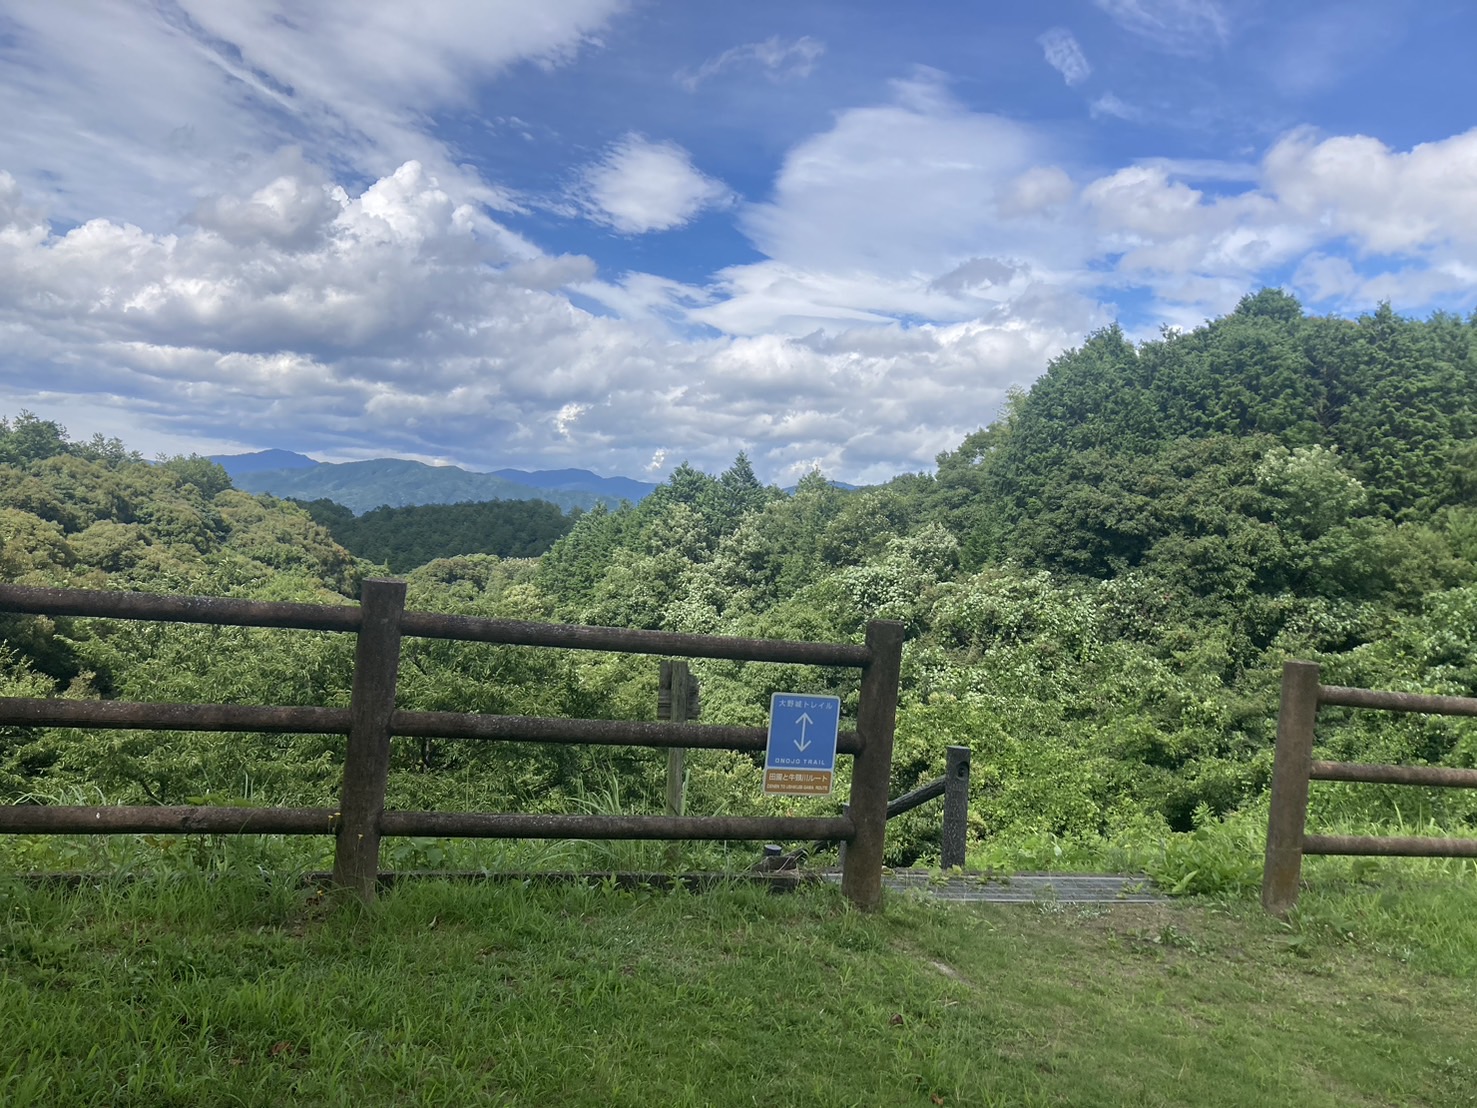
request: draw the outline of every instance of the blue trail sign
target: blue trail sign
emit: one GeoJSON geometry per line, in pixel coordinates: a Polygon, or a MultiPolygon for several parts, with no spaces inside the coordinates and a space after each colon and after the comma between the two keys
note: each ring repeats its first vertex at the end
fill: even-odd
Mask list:
{"type": "Polygon", "coordinates": [[[766,755],[763,793],[771,795],[814,796],[830,795],[832,788],[840,715],[839,697],[776,692],[772,696],[766,755]]]}

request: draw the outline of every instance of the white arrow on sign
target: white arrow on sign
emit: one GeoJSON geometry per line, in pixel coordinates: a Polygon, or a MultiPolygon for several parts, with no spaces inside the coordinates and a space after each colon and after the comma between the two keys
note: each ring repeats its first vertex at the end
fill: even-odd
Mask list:
{"type": "Polygon", "coordinates": [[[797,722],[801,725],[801,734],[799,739],[795,740],[795,744],[800,752],[804,752],[812,744],[806,737],[806,729],[808,725],[814,722],[807,713],[803,713],[797,718],[797,722]]]}

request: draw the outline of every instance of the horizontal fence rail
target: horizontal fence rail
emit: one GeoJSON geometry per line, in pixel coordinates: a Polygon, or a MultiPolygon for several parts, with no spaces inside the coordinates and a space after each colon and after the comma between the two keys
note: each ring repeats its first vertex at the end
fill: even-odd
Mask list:
{"type": "Polygon", "coordinates": [[[270,602],[211,597],[173,596],[157,594],[0,585],[0,610],[12,613],[52,616],[91,617],[231,626],[246,626],[331,631],[358,631],[361,623],[360,606],[270,602]]]}
{"type": "Polygon", "coordinates": [[[402,581],[366,580],[360,605],[322,605],[0,585],[0,612],[56,617],[84,617],[355,633],[357,638],[350,707],[271,706],[0,698],[0,725],[292,734],[341,734],[347,737],[341,802],[337,809],[268,809],[228,807],[72,807],[41,805],[0,806],[0,833],[92,833],[331,834],[337,838],[333,881],[367,900],[374,896],[381,836],[700,840],[822,838],[849,844],[842,891],[863,909],[880,904],[882,853],[902,639],[901,623],[872,621],[865,645],[813,643],[527,622],[403,610],[405,587],[402,581]],[[391,736],[755,751],[766,749],[767,729],[682,723],[563,719],[395,709],[401,639],[405,636],[497,644],[862,669],[857,729],[839,734],[837,752],[854,756],[850,802],[842,815],[828,818],[562,815],[385,811],[384,801],[391,736]]]}
{"type": "Polygon", "coordinates": [[[1341,706],[1385,710],[1397,712],[1435,714],[1453,716],[1477,716],[1477,698],[1419,694],[1372,690],[1339,686],[1320,686],[1318,694],[1319,705],[1341,706]]]}
{"type": "MultiPolygon", "coordinates": [[[[402,636],[512,645],[857,668],[865,667],[872,657],[866,646],[704,635],[567,624],[551,624],[425,612],[404,612],[398,624],[402,636]]],[[[359,632],[362,618],[360,606],[268,602],[208,597],[178,597],[150,594],[0,585],[0,611],[25,614],[345,632],[359,632]]]]}
{"type": "Polygon", "coordinates": [[[886,813],[889,820],[922,805],[944,795],[948,781],[947,777],[940,777],[896,798],[889,802],[886,813]]]}
{"type": "Polygon", "coordinates": [[[310,835],[335,834],[339,826],[339,812],[328,808],[298,809],[188,806],[119,806],[85,807],[26,804],[0,807],[0,832],[28,834],[125,834],[257,834],[310,835]]]}
{"type": "MultiPolygon", "coordinates": [[[[825,836],[842,841],[851,837],[855,825],[848,817],[814,818],[788,817],[691,817],[384,811],[379,817],[379,829],[384,835],[422,837],[701,840],[767,840],[781,834],[825,836]]],[[[307,835],[337,834],[341,826],[341,812],[325,808],[297,809],[185,806],[161,807],[17,805],[0,807],[0,833],[61,834],[262,834],[307,835]]]]}
{"type": "Polygon", "coordinates": [[[1477,770],[1441,767],[1343,763],[1315,760],[1310,763],[1310,777],[1314,780],[1413,785],[1436,787],[1477,788],[1477,770]]]}
{"type": "MultiPolygon", "coordinates": [[[[30,698],[0,698],[0,725],[65,726],[89,729],[119,729],[316,734],[347,734],[351,726],[351,710],[344,708],[254,706],[100,701],[30,698]]],[[[686,747],[754,752],[766,749],[767,729],[751,727],[486,715],[463,713],[395,710],[389,718],[390,733],[395,736],[596,745],[631,745],[657,748],[686,747]]],[[[837,752],[855,755],[862,747],[856,731],[843,731],[838,734],[837,752]]]]}
{"type": "Polygon", "coordinates": [[[818,665],[856,668],[865,666],[871,657],[867,647],[849,644],[829,644],[559,624],[548,624],[431,613],[407,613],[401,625],[403,634],[418,637],[505,644],[733,660],[818,665]]]}
{"type": "Polygon", "coordinates": [[[1310,780],[1477,789],[1477,770],[1445,767],[1346,763],[1312,759],[1316,715],[1322,706],[1336,706],[1397,712],[1477,717],[1477,699],[1320,685],[1318,664],[1287,661],[1283,670],[1261,901],[1268,912],[1283,916],[1296,904],[1300,888],[1302,858],[1306,855],[1344,855],[1396,857],[1477,857],[1477,840],[1433,838],[1310,835],[1305,832],[1310,780]]]}
{"type": "Polygon", "coordinates": [[[1433,838],[1304,835],[1304,853],[1318,855],[1345,855],[1402,857],[1477,857],[1477,840],[1438,839],[1433,838]]]}

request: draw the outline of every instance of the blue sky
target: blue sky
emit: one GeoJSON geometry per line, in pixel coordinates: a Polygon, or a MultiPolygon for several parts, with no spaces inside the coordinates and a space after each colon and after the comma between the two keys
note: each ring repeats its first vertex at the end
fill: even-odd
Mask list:
{"type": "Polygon", "coordinates": [[[82,435],[116,435],[148,453],[292,448],[329,460],[395,455],[480,468],[580,466],[654,480],[683,460],[717,471],[746,449],[762,478],[788,484],[811,468],[861,483],[920,468],[997,414],[1009,388],[1029,385],[1054,356],[1115,319],[1139,338],[1221,314],[1264,283],[1285,286],[1314,311],[1355,315],[1384,300],[1411,316],[1477,307],[1477,7],[1454,0],[1082,0],[1032,3],[756,2],[264,0],[230,6],[203,0],[11,0],[0,10],[0,300],[0,413],[28,408],[82,435]]]}

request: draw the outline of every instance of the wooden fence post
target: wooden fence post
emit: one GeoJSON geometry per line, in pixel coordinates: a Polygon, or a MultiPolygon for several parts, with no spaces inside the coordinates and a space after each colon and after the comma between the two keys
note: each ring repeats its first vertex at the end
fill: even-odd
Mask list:
{"type": "Polygon", "coordinates": [[[845,853],[841,890],[853,904],[866,912],[880,907],[882,891],[881,878],[904,629],[902,622],[875,620],[868,623],[866,637],[870,658],[863,669],[859,701],[857,728],[861,749],[854,759],[849,808],[856,832],[845,853]]]}
{"type": "Polygon", "coordinates": [[[394,707],[400,655],[400,624],[405,602],[406,582],[370,578],[363,582],[361,594],[362,624],[357,638],[350,710],[351,719],[346,751],[332,882],[367,903],[374,899],[379,867],[380,819],[384,806],[390,746],[390,720],[394,707]]]}
{"type": "MultiPolygon", "coordinates": [[[[691,695],[693,683],[689,673],[689,663],[685,660],[663,660],[661,664],[658,718],[679,724],[687,723],[692,713],[691,695]]],[[[665,810],[666,816],[683,816],[685,808],[685,748],[674,747],[667,750],[667,764],[665,810]]],[[[681,860],[682,848],[680,841],[672,841],[667,846],[665,854],[668,866],[675,869],[681,860]]]]}
{"type": "MultiPolygon", "coordinates": [[[[663,660],[660,664],[661,671],[658,715],[659,719],[681,724],[689,722],[691,712],[689,663],[685,660],[663,660]]],[[[685,748],[668,748],[665,810],[668,816],[680,816],[684,814],[685,748]]]]}
{"type": "Polygon", "coordinates": [[[964,866],[966,857],[971,751],[967,746],[948,746],[946,756],[944,807],[941,853],[941,868],[946,869],[964,866]]]}
{"type": "Polygon", "coordinates": [[[1315,724],[1319,700],[1319,666],[1315,663],[1288,661],[1283,668],[1261,899],[1265,911],[1283,917],[1298,901],[1315,724]]]}

